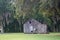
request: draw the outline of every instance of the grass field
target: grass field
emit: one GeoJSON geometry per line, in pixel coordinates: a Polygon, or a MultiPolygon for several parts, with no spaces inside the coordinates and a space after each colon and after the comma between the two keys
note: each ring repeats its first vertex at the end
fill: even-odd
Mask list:
{"type": "Polygon", "coordinates": [[[3,33],[5,34],[0,34],[0,40],[60,40],[60,33],[56,33],[44,34],[29,34],[17,33],[3,33]]]}

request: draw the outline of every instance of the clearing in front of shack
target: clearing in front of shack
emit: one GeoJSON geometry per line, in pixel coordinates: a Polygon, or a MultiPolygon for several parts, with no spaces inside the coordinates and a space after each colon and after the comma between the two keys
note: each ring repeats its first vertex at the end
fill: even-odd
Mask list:
{"type": "Polygon", "coordinates": [[[60,33],[56,33],[44,34],[30,34],[18,33],[3,33],[5,34],[0,34],[0,40],[60,40],[60,33]]]}

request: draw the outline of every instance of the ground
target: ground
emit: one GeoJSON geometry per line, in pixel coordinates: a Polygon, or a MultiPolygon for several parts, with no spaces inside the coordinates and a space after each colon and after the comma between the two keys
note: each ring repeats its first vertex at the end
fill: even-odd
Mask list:
{"type": "Polygon", "coordinates": [[[0,40],[60,40],[60,33],[55,33],[43,34],[30,34],[18,33],[3,33],[5,34],[0,34],[0,40]]]}

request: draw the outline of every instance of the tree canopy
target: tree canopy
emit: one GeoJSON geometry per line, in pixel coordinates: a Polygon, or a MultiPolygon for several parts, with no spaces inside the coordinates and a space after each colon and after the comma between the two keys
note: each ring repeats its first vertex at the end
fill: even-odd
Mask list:
{"type": "MultiPolygon", "coordinates": [[[[31,18],[35,19],[40,22],[45,23],[50,27],[52,31],[60,31],[59,30],[59,28],[60,24],[59,26],[60,20],[60,8],[59,4],[60,6],[60,1],[58,0],[0,0],[0,14],[4,14],[3,13],[5,14],[7,12],[11,13],[13,17],[13,20],[17,20],[19,22],[20,30],[21,32],[23,28],[23,25],[27,20],[31,18]],[[53,30],[53,29],[54,29],[55,30],[53,30]]],[[[11,18],[12,18],[12,17],[11,16],[11,18]]]]}

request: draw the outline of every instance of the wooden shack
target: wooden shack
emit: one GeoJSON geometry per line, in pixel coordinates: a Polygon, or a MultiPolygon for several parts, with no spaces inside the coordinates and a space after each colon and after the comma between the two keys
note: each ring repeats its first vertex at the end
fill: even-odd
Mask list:
{"type": "Polygon", "coordinates": [[[47,33],[47,25],[45,24],[43,24],[34,19],[30,19],[26,22],[25,23],[23,27],[24,29],[24,33],[29,33],[27,34],[36,33],[38,34],[43,33],[47,33]]]}

